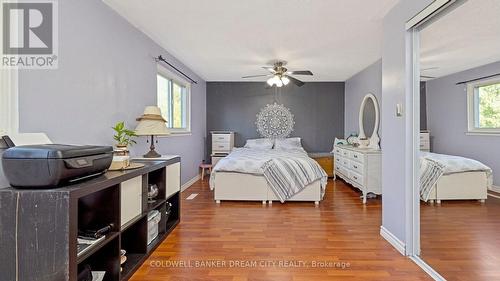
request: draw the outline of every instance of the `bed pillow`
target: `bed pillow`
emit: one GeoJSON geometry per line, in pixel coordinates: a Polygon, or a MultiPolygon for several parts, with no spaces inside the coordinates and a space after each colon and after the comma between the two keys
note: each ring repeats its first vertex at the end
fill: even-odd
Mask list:
{"type": "Polygon", "coordinates": [[[277,139],[275,141],[274,149],[302,149],[301,138],[297,137],[293,137],[295,138],[277,139]]]}
{"type": "Polygon", "coordinates": [[[262,139],[249,139],[246,141],[245,148],[258,149],[272,149],[274,144],[273,140],[265,138],[260,138],[262,139]]]}

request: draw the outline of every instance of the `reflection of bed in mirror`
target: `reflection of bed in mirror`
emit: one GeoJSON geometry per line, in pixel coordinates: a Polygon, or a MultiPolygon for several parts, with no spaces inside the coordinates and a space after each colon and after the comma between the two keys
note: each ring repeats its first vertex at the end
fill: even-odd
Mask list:
{"type": "Polygon", "coordinates": [[[421,200],[432,203],[435,201],[439,204],[443,200],[478,200],[482,202],[487,198],[487,191],[492,183],[492,170],[488,167],[480,162],[475,160],[463,157],[425,152],[421,152],[420,166],[420,170],[421,191],[420,189],[421,200]]]}

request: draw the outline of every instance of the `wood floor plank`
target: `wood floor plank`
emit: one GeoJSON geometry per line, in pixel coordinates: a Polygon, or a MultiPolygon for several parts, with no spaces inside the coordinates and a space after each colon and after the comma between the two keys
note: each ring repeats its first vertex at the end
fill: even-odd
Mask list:
{"type": "Polygon", "coordinates": [[[194,280],[229,280],[233,281],[248,280],[290,280],[294,281],[331,280],[431,280],[421,269],[407,258],[402,256],[379,235],[381,220],[381,199],[370,199],[365,207],[359,198],[359,193],[341,181],[329,180],[325,199],[318,207],[309,202],[290,202],[283,204],[264,205],[260,202],[223,202],[219,205],[215,204],[207,180],[197,182],[182,194],[182,213],[181,222],[172,233],[140,268],[131,279],[135,281],[194,280]],[[225,267],[176,267],[164,263],[175,261],[226,261],[225,267]],[[193,200],[183,200],[193,193],[199,193],[193,200]],[[259,264],[255,266],[244,263],[255,261],[259,264]],[[308,265],[293,264],[303,262],[308,265]]]}
{"type": "Polygon", "coordinates": [[[441,205],[421,204],[421,257],[445,278],[449,280],[500,280],[500,270],[498,266],[500,262],[500,199],[489,197],[484,204],[474,201],[461,200],[457,201],[443,201],[441,205]]]}

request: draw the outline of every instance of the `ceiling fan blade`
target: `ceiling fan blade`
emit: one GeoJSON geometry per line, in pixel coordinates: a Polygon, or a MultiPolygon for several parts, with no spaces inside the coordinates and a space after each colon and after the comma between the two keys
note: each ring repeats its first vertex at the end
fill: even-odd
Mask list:
{"type": "Polygon", "coordinates": [[[262,67],[262,68],[267,70],[272,73],[274,74],[277,72],[273,69],[275,68],[271,66],[264,66],[266,67],[262,67]]]}
{"type": "Polygon", "coordinates": [[[262,75],[256,75],[244,76],[241,78],[252,78],[261,77],[265,77],[272,76],[272,74],[264,74],[262,75]]]}
{"type": "Polygon", "coordinates": [[[305,83],[293,77],[288,75],[287,77],[289,78],[291,82],[300,87],[304,85],[305,83]]]}
{"type": "Polygon", "coordinates": [[[307,70],[303,70],[299,71],[291,71],[287,72],[287,74],[296,75],[311,75],[312,77],[313,73],[311,71],[307,70]]]}

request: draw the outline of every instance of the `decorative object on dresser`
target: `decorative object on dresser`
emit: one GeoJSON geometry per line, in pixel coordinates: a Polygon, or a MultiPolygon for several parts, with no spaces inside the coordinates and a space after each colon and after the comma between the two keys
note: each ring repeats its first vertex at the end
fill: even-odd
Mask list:
{"type": "Polygon", "coordinates": [[[129,156],[129,146],[136,144],[136,141],[132,139],[137,136],[136,132],[132,130],[126,128],[124,121],[120,121],[115,124],[112,128],[115,132],[113,138],[116,142],[114,153],[114,155],[119,156],[129,156]]]}
{"type": "Polygon", "coordinates": [[[12,188],[0,189],[0,247],[4,255],[13,258],[0,263],[1,280],[15,280],[18,275],[24,280],[40,280],[41,276],[50,276],[46,280],[77,280],[79,274],[91,268],[93,275],[95,271],[105,272],[105,280],[128,280],[160,243],[164,240],[180,221],[180,187],[169,187],[171,166],[179,165],[181,158],[175,157],[165,161],[143,161],[144,167],[133,170],[108,172],[104,175],[85,181],[54,189],[32,189],[20,190],[12,188]],[[148,245],[148,213],[154,209],[159,213],[158,236],[148,245]],[[90,241],[79,240],[91,245],[78,255],[78,236],[83,230],[86,235],[105,237],[90,241]],[[155,203],[149,204],[147,200],[147,184],[157,184],[159,193],[155,203]],[[121,265],[122,253],[121,249],[126,250],[126,262],[121,265]],[[34,226],[38,226],[36,235],[32,235],[34,226]],[[167,218],[166,210],[170,203],[170,213],[167,218]],[[177,190],[173,194],[169,194],[169,190],[177,190]],[[50,266],[47,265],[46,260],[50,260],[50,266]]]}
{"type": "Polygon", "coordinates": [[[162,117],[160,108],[155,106],[147,106],[144,111],[143,115],[135,120],[139,122],[136,128],[136,134],[139,136],[151,136],[151,140],[150,151],[142,157],[149,158],[157,158],[161,156],[160,154],[155,151],[154,140],[154,136],[164,135],[168,135],[169,132],[166,126],[166,120],[162,117]]]}
{"type": "Polygon", "coordinates": [[[421,151],[425,151],[430,152],[430,131],[426,131],[428,130],[424,131],[421,131],[420,134],[420,149],[421,151]]]}
{"type": "Polygon", "coordinates": [[[373,94],[369,93],[364,98],[361,104],[359,114],[359,148],[368,147],[374,149],[380,149],[380,139],[378,135],[379,123],[380,116],[378,103],[376,98],[373,94]],[[366,134],[370,135],[369,138],[366,134]],[[369,116],[370,114],[375,116],[369,116]]]}
{"type": "Polygon", "coordinates": [[[381,160],[382,152],[378,149],[359,148],[348,145],[338,145],[334,147],[335,161],[335,174],[363,192],[363,204],[366,203],[368,193],[372,193],[378,195],[382,194],[381,177],[381,160]]]}
{"type": "Polygon", "coordinates": [[[234,146],[234,132],[230,131],[211,131],[212,140],[212,146],[211,161],[212,166],[215,166],[219,160],[225,157],[233,150],[234,146]]]}
{"type": "Polygon", "coordinates": [[[333,177],[335,180],[335,167],[334,154],[331,152],[318,152],[314,153],[308,153],[308,156],[316,161],[326,172],[328,176],[329,177],[333,177]]]}

